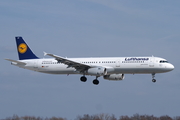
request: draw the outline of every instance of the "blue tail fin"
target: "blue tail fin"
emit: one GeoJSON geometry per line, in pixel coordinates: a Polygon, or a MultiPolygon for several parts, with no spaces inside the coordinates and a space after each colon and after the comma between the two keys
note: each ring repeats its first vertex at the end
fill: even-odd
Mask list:
{"type": "Polygon", "coordinates": [[[27,44],[25,42],[22,37],[15,37],[16,41],[18,54],[19,56],[19,60],[30,59],[39,59],[31,50],[27,44]]]}

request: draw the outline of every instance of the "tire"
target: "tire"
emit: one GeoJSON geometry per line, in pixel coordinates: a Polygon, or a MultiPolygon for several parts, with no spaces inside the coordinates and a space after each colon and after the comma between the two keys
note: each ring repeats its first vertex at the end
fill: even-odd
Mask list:
{"type": "Polygon", "coordinates": [[[94,85],[98,85],[99,83],[100,82],[96,79],[92,81],[94,82],[93,83],[94,85]]]}
{"type": "Polygon", "coordinates": [[[155,83],[156,81],[156,79],[151,79],[153,80],[151,81],[155,83]]]}
{"type": "Polygon", "coordinates": [[[83,75],[80,79],[82,82],[86,82],[87,80],[88,79],[84,76],[83,75]]]}

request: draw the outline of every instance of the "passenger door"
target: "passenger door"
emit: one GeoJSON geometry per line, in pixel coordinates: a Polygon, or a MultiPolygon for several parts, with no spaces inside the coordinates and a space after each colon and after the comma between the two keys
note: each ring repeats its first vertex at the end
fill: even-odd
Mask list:
{"type": "Polygon", "coordinates": [[[154,57],[152,57],[150,58],[149,67],[154,67],[154,57]]]}
{"type": "Polygon", "coordinates": [[[116,67],[120,67],[120,60],[116,60],[116,67]]]}

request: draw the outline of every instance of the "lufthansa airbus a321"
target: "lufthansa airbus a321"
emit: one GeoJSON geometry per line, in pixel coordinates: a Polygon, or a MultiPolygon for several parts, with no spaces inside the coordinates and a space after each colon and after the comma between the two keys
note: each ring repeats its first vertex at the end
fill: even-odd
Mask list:
{"type": "Polygon", "coordinates": [[[149,57],[107,57],[85,58],[69,58],[63,57],[53,54],[45,53],[44,51],[44,55],[47,55],[52,57],[51,59],[47,58],[43,58],[41,59],[36,56],[31,50],[30,48],[23,39],[22,37],[15,37],[16,41],[18,54],[19,56],[19,60],[5,59],[12,62],[11,63],[11,64],[19,67],[39,72],[53,74],[80,74],[83,76],[79,79],[83,82],[87,81],[86,75],[96,76],[95,77],[94,81],[93,79],[93,84],[97,85],[99,84],[98,77],[104,76],[103,77],[104,79],[109,80],[115,80],[113,81],[123,80],[125,76],[125,74],[151,74],[152,76],[152,82],[156,82],[156,79],[154,79],[156,73],[163,73],[171,71],[174,69],[174,66],[171,64],[165,59],[158,57],[153,57],[155,56],[149,57]]]}

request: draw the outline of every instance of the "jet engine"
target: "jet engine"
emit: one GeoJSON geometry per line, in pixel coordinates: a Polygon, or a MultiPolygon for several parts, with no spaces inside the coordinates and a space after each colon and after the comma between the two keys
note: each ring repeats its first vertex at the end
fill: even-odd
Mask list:
{"type": "Polygon", "coordinates": [[[124,75],[125,74],[109,74],[111,75],[106,75],[102,76],[105,78],[103,79],[111,80],[115,80],[115,81],[119,80],[123,80],[125,78],[124,75]]]}
{"type": "Polygon", "coordinates": [[[96,67],[94,68],[90,68],[87,70],[87,74],[90,75],[98,76],[105,75],[106,75],[107,71],[106,73],[106,68],[100,67],[96,67]]]}

